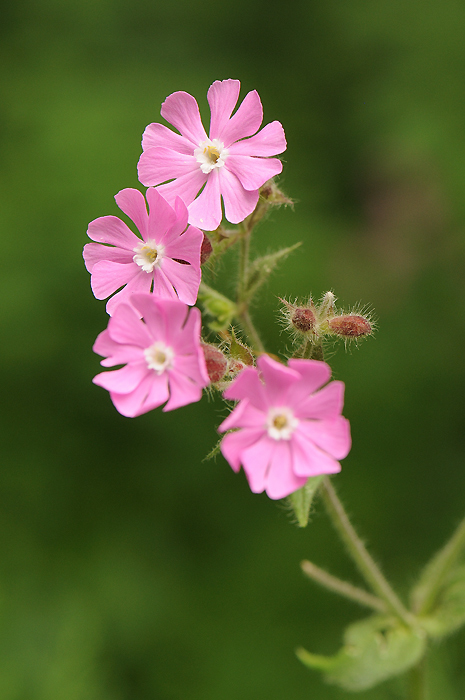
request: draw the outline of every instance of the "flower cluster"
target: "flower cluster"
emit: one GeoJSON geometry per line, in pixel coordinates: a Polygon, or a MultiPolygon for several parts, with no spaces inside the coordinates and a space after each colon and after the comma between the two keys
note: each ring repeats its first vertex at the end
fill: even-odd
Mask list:
{"type": "MultiPolygon", "coordinates": [[[[264,112],[257,91],[249,92],[233,115],[241,88],[238,80],[223,80],[211,84],[207,96],[211,111],[209,134],[204,130],[196,100],[186,92],[174,92],[162,105],[161,114],[179,133],[155,122],[145,128],[138,168],[140,182],[148,188],[145,195],[133,188],[123,189],[114,197],[119,208],[133,222],[137,234],[117,216],[101,216],[90,223],[87,232],[92,242],[85,245],[83,255],[96,299],[108,299],[106,308],[110,317],[107,328],[97,338],[93,350],[104,358],[101,365],[112,370],[99,373],[93,382],[107,390],[115,407],[123,416],[136,417],[164,404],[164,412],[198,401],[207,385],[223,392],[224,400],[239,402],[218,429],[225,433],[220,451],[236,472],[242,464],[253,493],[264,491],[273,499],[281,498],[302,487],[311,476],[337,472],[350,447],[349,423],[342,417],[343,383],[329,381],[330,369],[324,362],[291,358],[287,366],[237,339],[233,328],[216,327],[222,341],[218,344],[202,339],[202,314],[196,307],[201,281],[201,266],[210,258],[251,233],[246,224],[231,235],[220,226],[223,217],[232,224],[240,224],[260,206],[260,217],[268,207],[290,202],[277,188],[272,178],[282,171],[282,162],[276,156],[287,148],[282,124],[274,120],[260,130],[264,112]],[[204,232],[219,230],[208,238],[204,232]]],[[[304,333],[312,329],[315,317],[311,309],[294,315],[294,327],[300,323],[304,333]]],[[[228,323],[235,317],[240,321],[241,306],[210,290],[216,299],[226,303],[228,323]]],[[[261,265],[265,271],[273,268],[264,258],[261,265]]],[[[340,318],[333,332],[345,326],[340,318]]],[[[212,304],[204,308],[211,314],[212,304]]]]}

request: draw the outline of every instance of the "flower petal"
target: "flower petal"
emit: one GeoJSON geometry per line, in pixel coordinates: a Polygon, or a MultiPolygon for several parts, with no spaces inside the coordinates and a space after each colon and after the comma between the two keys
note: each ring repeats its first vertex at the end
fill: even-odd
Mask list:
{"type": "Polygon", "coordinates": [[[135,417],[151,410],[159,405],[163,400],[159,404],[154,399],[150,404],[147,400],[149,394],[155,381],[158,385],[162,385],[163,381],[167,386],[167,378],[164,374],[159,377],[155,373],[150,372],[134,391],[127,394],[119,394],[115,392],[110,393],[111,399],[117,410],[123,415],[127,417],[135,417]]]}
{"type": "Polygon", "coordinates": [[[229,146],[228,149],[230,155],[243,155],[264,157],[277,155],[285,151],[287,146],[284,130],[279,121],[273,121],[265,126],[255,135],[243,140],[237,141],[229,146]]]}
{"type": "Polygon", "coordinates": [[[193,226],[189,226],[187,230],[181,235],[172,235],[172,230],[159,240],[165,245],[165,255],[170,258],[186,261],[196,269],[200,269],[200,254],[204,235],[202,231],[193,226]]]}
{"type": "Polygon", "coordinates": [[[266,493],[272,499],[279,499],[284,498],[303,486],[307,482],[307,477],[298,476],[294,473],[293,468],[291,448],[290,442],[286,440],[277,441],[272,453],[270,465],[266,481],[266,493]]]}
{"type": "Polygon", "coordinates": [[[89,243],[84,246],[83,252],[83,256],[87,270],[91,273],[94,265],[102,260],[108,260],[122,264],[133,263],[133,251],[129,251],[125,249],[94,243],[89,243]]]}
{"type": "Polygon", "coordinates": [[[169,372],[170,399],[162,411],[169,411],[200,400],[202,396],[202,387],[198,384],[194,382],[186,376],[179,372],[173,370],[169,372]]]}
{"type": "Polygon", "coordinates": [[[176,197],[180,197],[187,207],[193,201],[200,190],[207,180],[208,175],[203,173],[198,167],[197,169],[169,183],[157,187],[158,190],[167,201],[172,205],[175,203],[176,197]]]}
{"type": "Polygon", "coordinates": [[[132,251],[135,246],[139,245],[141,239],[136,236],[123,221],[114,216],[104,216],[91,221],[88,227],[87,234],[91,239],[99,243],[113,245],[120,248],[132,251]]]}
{"type": "Polygon", "coordinates": [[[148,347],[152,344],[152,340],[148,332],[146,325],[142,322],[135,309],[130,304],[120,304],[116,310],[114,316],[109,320],[108,329],[110,338],[117,343],[124,344],[136,345],[144,349],[148,347]]]}
{"type": "Polygon", "coordinates": [[[297,402],[292,395],[292,389],[290,396],[290,403],[294,408],[295,415],[299,418],[320,419],[334,418],[340,415],[343,407],[344,389],[344,383],[339,381],[333,381],[322,389],[311,395],[297,402]]]}
{"type": "Polygon", "coordinates": [[[108,329],[99,334],[93,346],[93,351],[98,354],[105,357],[101,362],[101,366],[108,367],[130,363],[137,363],[144,359],[142,349],[134,345],[125,344],[121,344],[111,339],[108,329]]]}
{"type": "Polygon", "coordinates": [[[153,295],[158,298],[165,300],[173,300],[178,298],[175,290],[169,279],[161,268],[157,268],[159,269],[154,269],[153,276],[153,295]]]}
{"type": "Polygon", "coordinates": [[[349,453],[351,446],[350,428],[349,421],[341,416],[332,419],[312,421],[313,420],[301,420],[298,427],[299,432],[305,435],[307,439],[336,459],[343,459],[349,453]]]}
{"type": "Polygon", "coordinates": [[[118,206],[136,225],[142,237],[145,241],[148,223],[148,217],[146,204],[144,196],[140,191],[133,188],[126,188],[115,194],[115,200],[118,206]]]}
{"type": "Polygon", "coordinates": [[[166,320],[164,314],[160,311],[160,306],[154,294],[146,294],[135,293],[131,298],[131,304],[139,313],[145,322],[144,326],[151,338],[150,344],[155,340],[166,341],[166,320]]]}
{"type": "Polygon", "coordinates": [[[161,115],[179,131],[181,135],[190,140],[197,147],[202,141],[206,140],[207,136],[202,124],[198,106],[194,97],[184,91],[180,91],[169,95],[163,103],[161,109],[161,115]]]}
{"type": "Polygon", "coordinates": [[[263,119],[263,110],[260,98],[255,90],[248,93],[236,112],[227,123],[219,137],[227,149],[233,142],[256,133],[261,124],[263,119]]]}
{"type": "Polygon", "coordinates": [[[223,393],[224,398],[228,400],[236,400],[247,399],[254,406],[258,409],[266,413],[268,412],[269,406],[265,393],[265,389],[263,384],[260,380],[258,372],[255,367],[245,367],[237,376],[229,387],[223,393]]]}
{"type": "Polygon", "coordinates": [[[106,310],[109,315],[112,316],[117,306],[123,302],[130,303],[130,299],[134,293],[143,292],[149,292],[152,282],[152,275],[143,271],[139,267],[139,271],[127,284],[127,285],[116,294],[109,299],[106,305],[106,310]]]}
{"type": "Polygon", "coordinates": [[[161,147],[168,148],[187,155],[193,155],[194,145],[187,139],[174,132],[163,125],[158,123],[152,123],[147,126],[143,134],[142,141],[142,147],[144,151],[153,147],[161,147]]]}
{"type": "Polygon", "coordinates": [[[290,359],[288,363],[290,368],[297,371],[302,377],[302,392],[299,397],[296,386],[293,390],[293,395],[296,401],[301,399],[311,394],[328,382],[331,376],[331,368],[325,363],[318,360],[296,359],[290,359]]]}
{"type": "Polygon", "coordinates": [[[204,230],[214,231],[220,224],[222,217],[220,189],[219,171],[216,167],[208,176],[205,187],[199,196],[188,206],[189,214],[189,223],[204,230]]]}
{"type": "Polygon", "coordinates": [[[174,287],[180,300],[189,305],[194,305],[196,301],[201,278],[201,273],[200,268],[195,268],[191,265],[184,265],[167,257],[162,260],[162,270],[169,281],[174,287]]]}
{"type": "MultiPolygon", "coordinates": [[[[189,311],[188,307],[176,297],[172,299],[163,301],[163,305],[160,304],[160,309],[165,321],[165,342],[169,345],[174,347],[175,352],[179,352],[179,347],[176,342],[182,330],[185,326],[189,311]]],[[[199,310],[192,309],[191,313],[195,311],[200,314],[199,310]]],[[[184,339],[182,337],[181,345],[184,339]]]]}
{"type": "Polygon", "coordinates": [[[239,472],[242,461],[242,455],[243,451],[258,441],[263,435],[263,431],[254,429],[246,429],[224,435],[220,448],[223,455],[235,472],[239,472]]]}
{"type": "Polygon", "coordinates": [[[140,268],[133,262],[126,264],[117,263],[109,260],[102,260],[94,265],[92,270],[91,285],[94,296],[98,299],[104,299],[114,292],[119,288],[128,283],[131,279],[139,274],[140,268]]]}
{"type": "Polygon", "coordinates": [[[100,373],[93,378],[93,383],[109,391],[113,391],[120,394],[127,394],[133,391],[141,382],[146,376],[149,371],[146,364],[143,360],[142,362],[128,364],[120,369],[100,373]]]}
{"type": "Polygon", "coordinates": [[[144,185],[155,186],[172,179],[184,176],[199,168],[196,158],[192,155],[181,154],[176,151],[167,148],[159,147],[146,149],[141,155],[138,164],[138,173],[139,179],[144,185]]]}
{"type": "Polygon", "coordinates": [[[231,79],[220,81],[215,81],[210,87],[208,91],[207,96],[211,111],[211,117],[209,135],[210,139],[218,138],[227,124],[238,99],[240,90],[240,81],[231,79]]]}
{"type": "Polygon", "coordinates": [[[200,353],[195,355],[175,355],[173,371],[183,375],[197,384],[202,387],[206,386],[210,383],[205,379],[205,374],[203,370],[202,357],[200,353]]]}
{"type": "Polygon", "coordinates": [[[266,487],[268,474],[275,447],[277,443],[266,435],[262,434],[261,438],[251,446],[243,450],[241,457],[241,461],[249,483],[252,492],[257,493],[264,491],[266,487]]]}
{"type": "Polygon", "coordinates": [[[294,473],[298,476],[303,476],[308,477],[341,472],[341,464],[331,457],[325,452],[316,447],[314,443],[306,438],[304,434],[297,429],[292,435],[293,467],[294,473]]]}
{"type": "Polygon", "coordinates": [[[282,171],[282,162],[275,158],[257,158],[244,155],[228,155],[227,162],[225,167],[237,177],[244,188],[249,191],[258,189],[267,181],[282,171]]]}
{"type": "Polygon", "coordinates": [[[225,216],[228,221],[234,224],[242,222],[255,208],[258,202],[259,196],[259,191],[248,191],[244,189],[237,177],[224,166],[220,172],[220,181],[221,193],[223,198],[225,211],[225,216]]]}
{"type": "Polygon", "coordinates": [[[236,406],[226,419],[222,422],[218,428],[218,432],[225,432],[226,430],[238,428],[258,428],[265,432],[266,428],[266,415],[254,406],[246,399],[244,399],[236,406]]]}
{"type": "Polygon", "coordinates": [[[269,406],[274,406],[287,405],[289,389],[292,385],[301,380],[299,373],[285,366],[267,355],[261,355],[257,361],[257,365],[261,373],[265,383],[265,394],[267,398],[269,406]]]}
{"type": "Polygon", "coordinates": [[[159,244],[166,233],[176,223],[176,213],[172,206],[167,202],[157,189],[150,187],[147,191],[146,195],[149,206],[149,213],[147,238],[153,239],[159,244]]]}

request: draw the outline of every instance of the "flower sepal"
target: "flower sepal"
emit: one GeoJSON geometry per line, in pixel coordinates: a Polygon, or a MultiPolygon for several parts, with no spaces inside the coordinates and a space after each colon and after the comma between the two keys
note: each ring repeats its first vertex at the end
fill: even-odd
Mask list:
{"type": "Polygon", "coordinates": [[[288,496],[287,501],[294,514],[299,527],[306,527],[309,521],[309,517],[311,508],[320,486],[323,479],[323,475],[313,477],[309,477],[305,485],[288,496]]]}

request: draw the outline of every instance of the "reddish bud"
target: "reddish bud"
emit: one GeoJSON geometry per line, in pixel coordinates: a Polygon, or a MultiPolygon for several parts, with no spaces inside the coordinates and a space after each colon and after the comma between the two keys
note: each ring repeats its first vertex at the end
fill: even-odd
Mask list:
{"type": "Polygon", "coordinates": [[[297,307],[293,313],[291,318],[291,322],[294,328],[300,332],[305,333],[313,330],[315,325],[315,315],[312,309],[304,307],[297,307]]]}
{"type": "Polygon", "coordinates": [[[230,358],[228,369],[230,375],[235,375],[241,371],[246,367],[246,364],[239,360],[232,358],[230,358]]]}
{"type": "Polygon", "coordinates": [[[208,237],[204,234],[202,245],[201,247],[200,260],[202,266],[209,258],[213,250],[212,245],[208,237]]]}
{"type": "Polygon", "coordinates": [[[223,354],[216,346],[202,343],[202,347],[204,354],[207,370],[211,383],[219,382],[224,376],[226,372],[228,364],[226,357],[223,354]]]}
{"type": "Polygon", "coordinates": [[[346,338],[357,338],[369,335],[372,333],[372,327],[369,321],[364,316],[350,314],[346,315],[337,316],[329,320],[328,324],[331,331],[337,335],[346,338]]]}

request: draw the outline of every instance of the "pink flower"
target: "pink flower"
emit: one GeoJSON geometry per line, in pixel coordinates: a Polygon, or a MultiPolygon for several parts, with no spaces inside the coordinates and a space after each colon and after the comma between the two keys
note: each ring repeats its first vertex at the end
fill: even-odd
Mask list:
{"type": "Polygon", "coordinates": [[[270,123],[257,133],[263,119],[263,108],[257,91],[248,92],[235,114],[230,117],[239,97],[240,81],[231,79],[214,82],[209,89],[207,96],[211,111],[209,138],[202,124],[198,106],[194,97],[184,91],[176,92],[167,97],[161,108],[161,115],[179,131],[180,135],[157,123],[149,124],[144,133],[142,142],[143,152],[138,163],[139,179],[144,185],[157,187],[170,203],[178,194],[189,207],[189,222],[205,230],[215,230],[222,220],[221,196],[223,200],[226,219],[232,223],[242,222],[256,207],[260,188],[266,181],[281,172],[282,164],[278,159],[269,157],[283,152],[286,148],[284,130],[278,120],[270,123]]]}
{"type": "Polygon", "coordinates": [[[99,374],[93,379],[94,383],[108,390],[112,401],[118,411],[124,416],[135,417],[156,408],[168,400],[163,410],[168,411],[199,400],[202,394],[202,388],[210,384],[200,343],[201,316],[197,308],[190,309],[182,301],[159,299],[150,293],[132,294],[131,304],[119,304],[109,321],[108,328],[98,336],[93,348],[95,352],[105,357],[101,364],[106,367],[124,364],[122,368],[99,374]]]}
{"type": "Polygon", "coordinates": [[[223,394],[225,398],[240,401],[219,428],[219,432],[239,428],[224,437],[221,446],[222,453],[236,473],[242,464],[252,491],[256,493],[265,491],[271,499],[281,499],[305,485],[308,477],[339,472],[341,467],[337,460],[344,458],[350,450],[351,442],[348,421],[341,416],[343,401],[344,383],[335,380],[317,392],[329,380],[331,371],[328,365],[320,361],[300,359],[290,359],[288,368],[264,354],[258,360],[258,368],[246,367],[223,394]]]}
{"type": "Polygon", "coordinates": [[[196,228],[188,225],[188,214],[186,206],[178,196],[172,205],[168,204],[158,191],[152,188],[146,192],[150,213],[148,214],[144,197],[138,190],[127,188],[119,192],[115,197],[118,206],[136,225],[142,237],[137,237],[124,222],[114,216],[99,217],[90,223],[87,232],[89,237],[96,242],[85,245],[83,254],[87,270],[92,273],[91,281],[92,291],[97,299],[104,299],[121,287],[126,285],[107,302],[107,312],[111,315],[118,304],[129,299],[134,292],[148,292],[153,288],[153,294],[160,298],[177,298],[189,305],[195,304],[201,277],[200,264],[200,252],[204,234],[196,228]]]}

